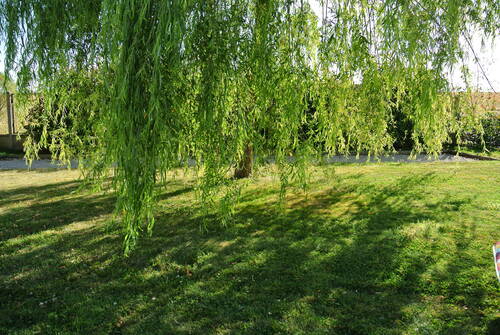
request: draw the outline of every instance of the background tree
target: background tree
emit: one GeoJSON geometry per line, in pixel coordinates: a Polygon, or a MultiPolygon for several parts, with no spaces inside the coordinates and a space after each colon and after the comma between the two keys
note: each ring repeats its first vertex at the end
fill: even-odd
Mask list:
{"type": "Polygon", "coordinates": [[[122,0],[49,0],[0,0],[1,39],[6,44],[6,72],[16,69],[20,88],[36,85],[46,98],[61,96],[62,87],[54,84],[58,74],[69,68],[85,72],[98,71],[103,83],[96,147],[86,159],[85,169],[94,177],[106,176],[111,169],[118,200],[117,209],[122,215],[126,232],[125,245],[127,251],[134,246],[141,231],[152,228],[154,222],[155,184],[166,177],[167,171],[194,156],[200,176],[199,194],[206,205],[221,199],[223,222],[231,210],[232,196],[237,195],[238,184],[227,178],[227,174],[246,153],[250,142],[256,156],[274,154],[284,189],[294,178],[304,182],[307,158],[322,153],[323,147],[329,154],[366,151],[375,156],[391,148],[394,140],[388,132],[394,92],[405,97],[413,107],[402,110],[413,125],[411,137],[416,152],[438,153],[450,130],[458,126],[450,109],[449,85],[442,75],[443,71],[457,63],[462,55],[459,39],[463,32],[474,28],[494,37],[499,25],[499,3],[494,0],[358,0],[322,1],[321,35],[317,34],[314,18],[307,0],[122,0]],[[304,139],[301,131],[309,121],[317,128],[304,139]],[[307,117],[308,97],[314,102],[314,118],[307,117]]]}

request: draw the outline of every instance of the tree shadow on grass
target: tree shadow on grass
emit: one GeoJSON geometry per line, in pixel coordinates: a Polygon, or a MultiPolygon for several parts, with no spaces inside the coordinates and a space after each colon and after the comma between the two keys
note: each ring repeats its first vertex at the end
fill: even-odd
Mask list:
{"type": "Polygon", "coordinates": [[[12,189],[5,191],[0,191],[0,206],[5,207],[10,204],[23,201],[46,200],[52,198],[66,195],[77,190],[80,184],[78,181],[67,181],[66,182],[62,182],[39,186],[34,186],[12,189]]]}
{"type": "MultiPolygon", "coordinates": [[[[415,298],[414,282],[425,268],[425,260],[405,255],[411,259],[405,273],[398,273],[402,257],[400,253],[409,241],[399,232],[404,226],[415,222],[443,217],[444,212],[456,211],[466,201],[460,200],[451,201],[443,200],[432,205],[432,209],[413,208],[412,204],[427,196],[421,187],[434,178],[430,175],[402,178],[392,185],[380,188],[368,185],[331,191],[318,195],[284,215],[278,212],[263,214],[263,209],[255,206],[242,210],[239,214],[253,220],[254,224],[236,235],[236,240],[210,260],[211,267],[224,269],[216,278],[196,283],[194,289],[186,288],[183,300],[174,312],[186,316],[183,325],[204,322],[200,329],[220,325],[220,332],[227,326],[257,334],[290,333],[309,333],[368,334],[376,331],[388,333],[400,317],[400,309],[415,298]],[[322,209],[326,206],[334,206],[355,194],[363,200],[352,202],[345,214],[345,220],[326,220],[322,209]],[[205,296],[206,292],[217,291],[216,295],[205,296]]],[[[211,278],[208,274],[198,274],[202,278],[211,278]]]]}
{"type": "Polygon", "coordinates": [[[114,199],[111,195],[98,195],[81,192],[76,192],[80,189],[81,183],[76,181],[69,181],[41,186],[22,188],[0,192],[0,208],[10,206],[10,208],[3,211],[0,217],[0,242],[16,237],[20,238],[24,236],[34,234],[51,229],[55,229],[66,226],[74,222],[86,221],[110,213],[114,199]]]}
{"type": "MultiPolygon", "coordinates": [[[[422,290],[421,275],[434,260],[412,243],[404,229],[419,222],[441,222],[453,218],[469,198],[450,199],[446,197],[431,199],[427,185],[439,182],[432,173],[396,179],[393,183],[381,185],[357,182],[357,178],[338,178],[336,187],[297,200],[284,211],[279,210],[278,206],[256,200],[275,194],[276,190],[270,188],[245,192],[232,226],[207,232],[200,231],[200,221],[208,219],[197,215],[188,207],[166,210],[158,216],[153,237],[143,239],[138,249],[128,258],[122,257],[122,237],[116,232],[104,232],[99,224],[64,230],[43,240],[31,240],[15,247],[1,257],[0,331],[10,333],[23,332],[101,334],[165,333],[170,334],[212,334],[223,333],[268,334],[284,333],[293,334],[400,334],[404,328],[400,324],[404,308],[418,300],[422,290]]],[[[190,189],[166,190],[163,199],[175,203],[177,197],[188,196],[190,189]]],[[[90,200],[77,197],[70,207],[72,211],[90,200]]],[[[95,215],[87,210],[78,220],[90,219],[95,215]]],[[[113,204],[107,203],[105,207],[109,213],[113,204]]],[[[69,211],[60,206],[59,211],[69,211]]]]}
{"type": "Polygon", "coordinates": [[[491,319],[491,315],[487,309],[496,310],[496,320],[499,316],[498,311],[498,288],[495,295],[491,295],[492,288],[496,289],[497,282],[493,275],[494,269],[491,259],[490,250],[490,245],[485,245],[477,229],[475,220],[462,219],[456,221],[451,232],[458,237],[449,242],[447,255],[443,255],[441,260],[444,265],[436,268],[431,274],[432,282],[425,288],[433,294],[442,298],[442,304],[448,308],[442,313],[449,323],[446,334],[499,334],[500,328],[492,329],[495,319],[491,319]]]}

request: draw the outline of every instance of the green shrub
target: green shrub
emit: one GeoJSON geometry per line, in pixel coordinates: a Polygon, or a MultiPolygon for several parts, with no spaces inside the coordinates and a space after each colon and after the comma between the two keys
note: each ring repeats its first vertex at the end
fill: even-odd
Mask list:
{"type": "Polygon", "coordinates": [[[483,139],[485,148],[490,150],[491,149],[500,148],[500,114],[492,112],[484,114],[481,120],[483,131],[482,137],[480,131],[474,131],[468,132],[464,134],[462,139],[467,147],[474,149],[483,149],[483,139]]]}

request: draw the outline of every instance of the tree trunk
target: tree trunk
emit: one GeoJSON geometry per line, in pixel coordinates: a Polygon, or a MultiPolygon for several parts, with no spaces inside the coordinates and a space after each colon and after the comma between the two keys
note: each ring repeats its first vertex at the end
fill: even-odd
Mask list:
{"type": "Polygon", "coordinates": [[[253,166],[253,148],[251,144],[247,144],[243,155],[236,169],[235,168],[234,178],[237,179],[247,178],[251,175],[253,166]]]}

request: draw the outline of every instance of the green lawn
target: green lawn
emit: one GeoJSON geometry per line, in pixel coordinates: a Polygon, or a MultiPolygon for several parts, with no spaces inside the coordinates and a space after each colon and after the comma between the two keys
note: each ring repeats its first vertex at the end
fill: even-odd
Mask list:
{"type": "Polygon", "coordinates": [[[154,235],[141,240],[139,247],[129,258],[122,257],[122,237],[112,215],[114,198],[108,194],[78,193],[77,171],[50,171],[40,172],[0,171],[0,334],[489,334],[498,334],[500,327],[500,284],[495,277],[490,244],[500,239],[500,162],[473,162],[466,163],[384,164],[348,165],[315,168],[308,193],[289,193],[285,209],[278,205],[279,187],[276,179],[263,173],[244,191],[233,224],[219,229],[212,216],[194,205],[193,179],[181,174],[167,186],[161,198],[154,235]]]}

